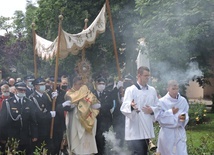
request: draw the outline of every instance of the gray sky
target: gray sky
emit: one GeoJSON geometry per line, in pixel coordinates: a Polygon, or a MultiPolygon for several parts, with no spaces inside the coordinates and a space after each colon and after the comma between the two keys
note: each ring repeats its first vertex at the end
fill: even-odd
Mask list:
{"type": "MultiPolygon", "coordinates": [[[[8,17],[12,17],[15,11],[19,10],[25,12],[26,2],[26,0],[0,0],[0,16],[8,17]]],[[[0,35],[4,35],[5,31],[0,30],[0,35]]]]}
{"type": "Polygon", "coordinates": [[[13,16],[13,15],[16,10],[20,10],[24,12],[25,12],[26,2],[26,0],[0,0],[0,16],[9,17],[13,16]]]}
{"type": "MultiPolygon", "coordinates": [[[[0,16],[8,17],[12,17],[15,11],[23,11],[25,14],[26,8],[25,10],[27,2],[26,1],[28,0],[0,0],[0,16]]],[[[1,31],[0,29],[0,35],[4,35],[5,31],[1,31]]],[[[33,3],[35,3],[38,1],[36,0],[32,0],[33,3]]]]}

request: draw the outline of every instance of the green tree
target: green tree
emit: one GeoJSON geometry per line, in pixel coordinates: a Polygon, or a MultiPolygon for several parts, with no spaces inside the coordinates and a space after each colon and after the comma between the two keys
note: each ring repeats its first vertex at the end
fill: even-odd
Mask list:
{"type": "Polygon", "coordinates": [[[13,19],[12,28],[13,26],[13,33],[18,35],[20,34],[24,35],[25,33],[25,26],[26,28],[25,21],[25,16],[23,12],[21,11],[15,11],[14,16],[12,19],[13,19]]]}
{"type": "MultiPolygon", "coordinates": [[[[58,21],[58,17],[61,11],[64,17],[62,26],[64,30],[70,33],[76,33],[81,32],[84,26],[84,19],[87,17],[89,21],[88,25],[90,25],[98,14],[103,5],[106,1],[99,1],[95,0],[83,1],[76,0],[72,1],[60,0],[41,0],[38,2],[39,6],[36,15],[37,33],[41,36],[47,39],[51,40],[55,39],[57,35],[58,21]]],[[[130,1],[126,0],[123,1],[117,0],[113,1],[110,1],[115,33],[117,43],[118,51],[119,52],[119,48],[127,49],[123,52],[119,53],[119,55],[121,67],[124,67],[126,57],[130,58],[131,56],[133,62],[136,56],[136,52],[134,52],[136,47],[136,39],[133,39],[133,30],[132,26],[133,20],[131,19],[137,15],[134,11],[135,5],[134,1],[130,1]]],[[[116,67],[114,55],[113,48],[112,38],[110,29],[109,22],[107,22],[107,27],[106,32],[98,37],[95,44],[94,44],[89,48],[86,49],[86,58],[92,63],[93,72],[100,72],[105,70],[111,73],[116,73],[116,67]]],[[[80,55],[76,56],[71,55],[59,63],[60,73],[72,74],[76,60],[81,57],[80,55]]],[[[50,66],[46,68],[53,68],[55,63],[49,63],[39,62],[43,66],[42,69],[46,65],[50,66]]],[[[133,71],[133,68],[128,69],[133,71]]]]}
{"type": "MultiPolygon", "coordinates": [[[[213,15],[213,0],[203,0],[205,1],[197,0],[173,0],[169,1],[165,0],[156,0],[152,1],[146,0],[136,0],[136,11],[141,15],[141,19],[138,24],[135,25],[136,29],[135,37],[142,37],[146,38],[147,45],[148,45],[153,72],[155,76],[163,79],[163,74],[168,74],[172,77],[177,75],[170,74],[177,71],[180,74],[187,75],[183,74],[188,70],[189,65],[188,64],[192,61],[198,62],[200,70],[204,71],[204,77],[210,76],[210,58],[213,58],[213,44],[212,44],[214,36],[213,23],[214,16],[213,15]]],[[[176,76],[183,80],[188,77],[182,76],[176,76]]],[[[202,79],[198,79],[200,83],[202,79]]]]}
{"type": "Polygon", "coordinates": [[[0,16],[0,28],[1,30],[5,30],[8,35],[10,28],[11,30],[10,20],[10,19],[11,18],[7,17],[0,16]]]}

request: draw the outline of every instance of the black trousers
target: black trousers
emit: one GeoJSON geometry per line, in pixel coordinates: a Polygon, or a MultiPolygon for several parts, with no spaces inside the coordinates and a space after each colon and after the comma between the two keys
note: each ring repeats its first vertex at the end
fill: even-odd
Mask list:
{"type": "Polygon", "coordinates": [[[129,149],[130,152],[131,150],[131,155],[147,155],[149,142],[149,139],[144,139],[140,140],[132,140],[126,141],[129,149]]]}
{"type": "Polygon", "coordinates": [[[96,155],[104,155],[105,153],[105,137],[101,134],[103,133],[97,133],[95,137],[96,139],[96,141],[98,152],[96,155]]]}

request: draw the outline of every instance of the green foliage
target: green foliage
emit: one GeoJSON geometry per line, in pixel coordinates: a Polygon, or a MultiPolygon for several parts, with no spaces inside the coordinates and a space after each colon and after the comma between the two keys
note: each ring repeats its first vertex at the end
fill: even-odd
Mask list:
{"type": "Polygon", "coordinates": [[[211,112],[214,113],[214,94],[212,94],[212,103],[211,112]]]}
{"type": "Polygon", "coordinates": [[[214,151],[213,145],[214,147],[214,142],[212,138],[210,138],[214,136],[213,132],[211,132],[207,134],[202,136],[199,141],[200,141],[200,145],[199,146],[195,146],[194,143],[195,138],[190,135],[188,141],[188,154],[191,155],[212,155],[214,151]]]}
{"type": "Polygon", "coordinates": [[[206,114],[207,113],[206,106],[205,104],[199,102],[191,103],[190,101],[189,114],[189,119],[190,117],[188,125],[193,125],[200,124],[204,123],[207,119],[206,114]]]}
{"type": "MultiPolygon", "coordinates": [[[[19,142],[17,139],[13,138],[8,138],[7,142],[5,146],[5,152],[0,152],[0,155],[3,154],[7,153],[5,154],[9,155],[26,155],[25,151],[22,151],[18,150],[19,142]]],[[[45,142],[42,142],[41,147],[37,147],[37,145],[35,151],[32,153],[35,155],[47,155],[48,149],[47,151],[45,142]]]]}
{"type": "Polygon", "coordinates": [[[8,35],[9,31],[11,28],[12,27],[10,23],[10,19],[11,18],[7,17],[0,16],[0,28],[1,30],[5,30],[8,35]]]}
{"type": "MultiPolygon", "coordinates": [[[[110,3],[119,59],[120,66],[124,74],[131,73],[134,77],[136,73],[136,66],[135,62],[137,55],[136,47],[138,39],[144,37],[146,41],[150,55],[152,72],[154,77],[165,79],[165,77],[159,76],[170,70],[179,71],[180,76],[188,67],[189,62],[193,57],[199,64],[199,68],[203,71],[205,77],[211,76],[209,62],[206,60],[213,56],[213,39],[214,33],[213,29],[212,0],[198,1],[190,0],[177,1],[157,0],[153,1],[145,0],[137,0],[133,1],[125,0],[111,0],[110,3]]],[[[26,74],[33,71],[33,44],[31,23],[35,21],[37,34],[49,40],[55,39],[58,32],[58,25],[59,21],[58,16],[62,13],[64,19],[62,23],[63,29],[70,33],[77,33],[83,30],[84,24],[84,19],[87,18],[89,19],[88,27],[97,15],[105,1],[90,0],[86,1],[74,0],[70,1],[64,0],[40,0],[37,7],[30,1],[27,2],[26,13],[24,16],[21,12],[16,12],[13,23],[14,33],[19,38],[21,33],[22,41],[25,41],[25,48],[12,50],[16,53],[22,52],[24,56],[21,63],[23,72],[20,74],[26,74]]],[[[106,70],[111,74],[117,74],[111,32],[108,19],[107,24],[106,32],[98,37],[95,44],[86,49],[86,58],[91,62],[92,72],[98,72],[106,70]]],[[[81,58],[80,54],[76,56],[71,55],[59,63],[60,74],[73,74],[73,69],[77,60],[81,58]]],[[[54,61],[48,62],[44,62],[38,58],[37,64],[40,75],[44,76],[53,74],[54,66],[54,61]]],[[[9,23],[6,22],[10,19],[0,18],[0,25],[2,29],[8,30],[9,23]]],[[[17,37],[14,41],[11,36],[10,44],[16,44],[17,37]]],[[[13,65],[18,61],[13,61],[9,66],[13,65]]]]}
{"type": "Polygon", "coordinates": [[[13,19],[13,23],[12,23],[14,31],[13,29],[13,33],[19,35],[17,34],[21,34],[24,35],[25,27],[26,27],[25,24],[25,19],[24,21],[25,17],[25,16],[23,12],[21,11],[15,11],[13,19]]]}
{"type": "Polygon", "coordinates": [[[19,141],[17,139],[11,138],[12,139],[8,139],[5,147],[5,153],[7,153],[9,155],[18,155],[16,154],[22,155],[26,155],[25,151],[22,151],[18,150],[19,141]]]}
{"type": "Polygon", "coordinates": [[[214,147],[214,142],[212,137],[214,136],[213,132],[214,128],[214,115],[210,113],[207,113],[207,119],[208,117],[206,124],[200,124],[193,126],[188,126],[187,131],[187,135],[188,153],[190,155],[212,155],[214,151],[213,145],[214,147]]]}
{"type": "MultiPolygon", "coordinates": [[[[94,0],[86,1],[73,0],[75,1],[55,0],[42,0],[38,2],[39,6],[35,13],[36,32],[43,37],[47,39],[52,40],[56,38],[58,30],[58,17],[61,12],[64,18],[62,24],[63,30],[64,30],[70,33],[76,33],[81,32],[84,26],[84,22],[85,18],[89,18],[88,26],[90,25],[98,14],[103,5],[105,1],[98,1],[94,0]]],[[[135,48],[136,40],[132,38],[133,34],[132,22],[132,17],[136,16],[136,13],[128,11],[134,9],[135,5],[134,1],[130,2],[128,0],[122,1],[117,0],[110,2],[115,33],[118,48],[122,47],[126,49],[123,53],[119,54],[120,64],[121,68],[124,67],[125,57],[129,58],[128,59],[127,63],[134,63],[136,55],[135,48]]],[[[92,68],[92,72],[101,72],[105,70],[111,74],[117,72],[113,49],[112,37],[110,29],[109,22],[107,22],[106,32],[97,37],[96,41],[97,42],[90,47],[86,49],[86,57],[91,64],[92,68]]],[[[81,53],[77,56],[71,55],[62,61],[60,61],[59,67],[61,72],[65,74],[72,74],[74,67],[76,63],[81,57],[81,53]]],[[[51,63],[45,63],[38,61],[39,70],[41,71],[42,75],[46,74],[52,74],[50,70],[44,70],[44,68],[52,68],[51,63]]],[[[135,71],[129,67],[129,71],[125,72],[135,71]]]]}
{"type": "Polygon", "coordinates": [[[180,1],[174,0],[169,1],[167,0],[157,0],[153,1],[147,0],[136,0],[136,10],[141,16],[139,23],[135,24],[136,31],[135,32],[135,36],[139,38],[143,37],[145,38],[149,49],[152,68],[158,78],[160,75],[158,74],[165,74],[165,72],[170,70],[175,71],[179,71],[179,74],[187,70],[188,65],[190,61],[193,57],[198,62],[201,70],[204,71],[204,76],[207,77],[210,73],[209,69],[211,69],[209,58],[213,57],[213,44],[212,44],[214,36],[213,23],[213,15],[212,0],[207,0],[203,1],[199,0],[184,0],[180,1]],[[162,69],[167,68],[164,70],[162,69]]]}
{"type": "Polygon", "coordinates": [[[35,151],[32,153],[35,155],[47,155],[48,149],[47,151],[45,142],[42,142],[41,147],[37,147],[37,145],[35,151]]]}

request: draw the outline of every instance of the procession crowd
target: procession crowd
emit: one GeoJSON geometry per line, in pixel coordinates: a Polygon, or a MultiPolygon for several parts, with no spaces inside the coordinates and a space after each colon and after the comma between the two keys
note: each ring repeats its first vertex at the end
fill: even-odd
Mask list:
{"type": "MultiPolygon", "coordinates": [[[[188,104],[185,98],[180,95],[178,82],[174,80],[169,80],[167,88],[167,94],[159,99],[155,88],[148,84],[150,75],[149,68],[143,66],[138,68],[136,79],[129,74],[125,76],[123,80],[115,81],[111,83],[107,81],[107,77],[100,75],[95,77],[93,84],[85,85],[82,77],[78,75],[71,79],[64,75],[57,79],[56,83],[54,77],[43,78],[41,77],[35,78],[31,75],[27,75],[23,79],[19,78],[15,79],[11,77],[1,81],[0,108],[0,148],[1,154],[5,154],[8,149],[8,140],[15,139],[18,141],[17,151],[24,151],[26,155],[34,154],[36,149],[44,147],[47,151],[48,155],[61,155],[65,154],[74,155],[105,155],[108,150],[104,134],[111,128],[115,134],[116,139],[119,140],[119,147],[128,147],[127,154],[134,155],[147,155],[149,143],[155,137],[153,124],[156,120],[160,126],[156,154],[167,155],[187,155],[185,127],[189,120],[188,113],[188,104]]],[[[120,155],[120,151],[115,153],[120,155]]]]}

